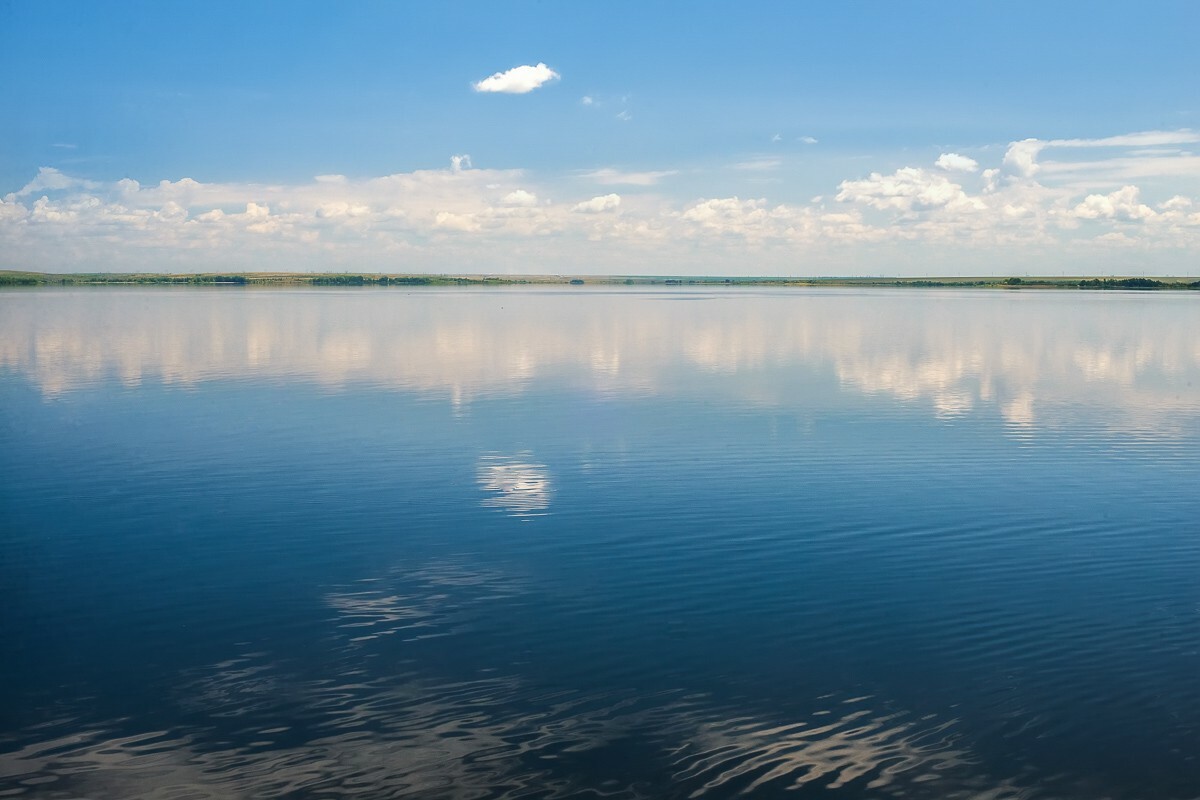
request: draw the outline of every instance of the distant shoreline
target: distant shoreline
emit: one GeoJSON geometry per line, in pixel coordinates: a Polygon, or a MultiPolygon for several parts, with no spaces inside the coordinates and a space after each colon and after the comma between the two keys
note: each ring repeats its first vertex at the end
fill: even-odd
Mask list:
{"type": "Polygon", "coordinates": [[[525,276],[474,274],[451,275],[429,274],[254,272],[240,273],[47,273],[0,270],[0,287],[27,286],[328,286],[546,286],[600,285],[611,286],[662,286],[851,287],[972,288],[1009,289],[1069,289],[1200,290],[1200,278],[1182,277],[1063,276],[1059,277],[998,276],[986,277],[780,277],[561,275],[529,275],[525,276]]]}

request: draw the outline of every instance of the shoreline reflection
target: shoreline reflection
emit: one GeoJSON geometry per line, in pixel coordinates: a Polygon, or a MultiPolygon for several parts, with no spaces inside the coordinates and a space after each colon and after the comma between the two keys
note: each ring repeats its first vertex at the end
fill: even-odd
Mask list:
{"type": "Polygon", "coordinates": [[[1200,415],[1200,317],[1189,298],[950,292],[693,293],[704,303],[670,303],[676,293],[644,292],[569,293],[540,291],[392,293],[190,292],[143,291],[0,292],[0,365],[23,376],[49,400],[113,381],[134,389],[148,381],[184,387],[215,380],[265,379],[308,382],[335,391],[362,386],[441,395],[458,407],[489,397],[521,395],[548,381],[604,397],[715,394],[721,402],[781,409],[837,407],[839,391],[928,409],[942,419],[989,412],[1016,427],[1054,426],[1089,416],[1105,427],[1170,434],[1200,415]]]}

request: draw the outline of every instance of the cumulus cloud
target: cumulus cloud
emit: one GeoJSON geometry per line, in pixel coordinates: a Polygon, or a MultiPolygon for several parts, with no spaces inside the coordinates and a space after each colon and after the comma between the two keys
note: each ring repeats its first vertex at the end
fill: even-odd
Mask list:
{"type": "Polygon", "coordinates": [[[572,207],[572,212],[583,213],[599,213],[615,209],[620,206],[621,199],[618,194],[612,193],[607,195],[595,196],[588,200],[578,203],[572,207]]]}
{"type": "Polygon", "coordinates": [[[1188,209],[1192,207],[1193,203],[1190,199],[1180,195],[1176,195],[1158,205],[1164,211],[1180,211],[1188,209]]]}
{"type": "Polygon", "coordinates": [[[1094,194],[1088,195],[1085,200],[1076,206],[1073,211],[1074,216],[1081,219],[1119,219],[1129,221],[1138,221],[1147,219],[1156,215],[1153,210],[1139,201],[1140,190],[1134,186],[1125,186],[1120,189],[1106,195],[1094,194]]]}
{"type": "Polygon", "coordinates": [[[663,183],[675,170],[625,171],[610,167],[562,176],[601,185],[564,203],[548,199],[563,191],[560,183],[518,170],[475,169],[466,154],[455,155],[445,167],[367,178],[328,174],[295,184],[205,183],[193,179],[97,182],[45,166],[23,187],[0,198],[0,268],[91,271],[120,263],[127,269],[202,271],[218,261],[232,269],[355,269],[367,271],[434,271],[449,269],[527,272],[531,251],[569,271],[603,271],[617,264],[658,264],[719,273],[804,271],[819,263],[823,272],[854,271],[879,264],[877,244],[889,246],[889,259],[907,253],[909,268],[936,271],[935,260],[956,258],[955,268],[983,264],[1032,246],[1061,255],[1062,269],[1095,262],[1094,243],[1107,234],[1124,233],[1149,270],[1186,271],[1200,246],[1200,206],[1185,154],[1130,155],[1126,148],[1142,146],[1149,134],[1100,140],[1087,162],[1056,160],[1061,140],[1022,139],[987,165],[949,152],[937,164],[848,177],[837,185],[835,207],[828,191],[792,206],[767,197],[746,199],[717,192],[700,199],[682,189],[702,180],[746,182],[756,171],[774,168],[776,160],[765,156],[733,165],[750,171],[738,180],[725,170],[692,173],[667,188],[618,194],[605,186],[653,187],[663,183]],[[1123,179],[1127,170],[1152,168],[1156,180],[1123,179]],[[600,245],[580,249],[582,238],[600,245]]]}
{"type": "Polygon", "coordinates": [[[975,198],[968,197],[961,186],[951,181],[943,175],[929,172],[920,168],[906,167],[886,176],[879,173],[873,173],[866,179],[841,182],[837,197],[838,201],[862,203],[876,209],[909,212],[916,210],[951,207],[962,208],[982,208],[982,203],[975,198]]]}
{"type": "Polygon", "coordinates": [[[1031,138],[1011,143],[1003,159],[1003,164],[1016,174],[1025,177],[1031,177],[1040,169],[1036,159],[1047,143],[1031,138]]]}
{"type": "Polygon", "coordinates": [[[536,66],[524,65],[515,67],[504,72],[498,72],[473,84],[474,91],[484,93],[498,93],[521,94],[529,93],[550,81],[559,79],[560,75],[545,64],[539,62],[536,66]]]}
{"type": "Polygon", "coordinates": [[[482,228],[479,223],[469,215],[445,211],[436,213],[435,224],[438,228],[464,232],[473,232],[478,231],[482,228]]]}
{"type": "Polygon", "coordinates": [[[946,153],[939,156],[935,164],[938,168],[949,171],[974,172],[978,170],[979,166],[978,162],[971,158],[955,153],[946,153]]]}
{"type": "Polygon", "coordinates": [[[1000,170],[995,168],[983,170],[981,175],[983,182],[984,192],[989,193],[997,190],[1000,170]]]}
{"type": "Polygon", "coordinates": [[[502,202],[504,205],[526,207],[532,207],[537,205],[538,199],[536,195],[523,189],[517,189],[503,196],[502,202]]]}

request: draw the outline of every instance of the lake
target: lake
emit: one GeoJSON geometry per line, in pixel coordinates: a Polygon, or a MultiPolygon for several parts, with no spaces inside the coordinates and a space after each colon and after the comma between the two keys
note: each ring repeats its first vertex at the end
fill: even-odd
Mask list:
{"type": "Polygon", "coordinates": [[[855,798],[1197,798],[1200,781],[1200,300],[1186,293],[802,289],[626,290],[572,289],[95,289],[0,291],[0,796],[60,798],[404,797],[465,798],[724,798],[738,795],[855,798]]]}

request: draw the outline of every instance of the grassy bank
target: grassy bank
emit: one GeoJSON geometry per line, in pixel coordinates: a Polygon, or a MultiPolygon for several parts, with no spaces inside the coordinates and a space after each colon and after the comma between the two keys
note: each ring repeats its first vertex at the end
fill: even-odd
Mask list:
{"type": "Polygon", "coordinates": [[[525,285],[796,286],[918,287],[1021,289],[1071,289],[1200,290],[1200,279],[1171,277],[938,277],[803,278],[771,277],[584,276],[533,275],[529,276],[308,273],[273,272],[168,274],[164,273],[48,273],[13,271],[0,271],[0,286],[180,285],[189,286],[488,286],[525,285]]]}

